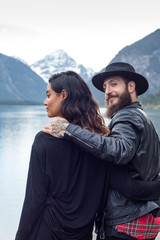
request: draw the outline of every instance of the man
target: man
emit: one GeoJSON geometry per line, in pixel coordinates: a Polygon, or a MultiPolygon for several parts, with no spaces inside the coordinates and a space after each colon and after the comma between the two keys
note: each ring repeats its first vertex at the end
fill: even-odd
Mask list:
{"type": "MultiPolygon", "coordinates": [[[[105,97],[107,104],[107,109],[106,114],[111,120],[109,126],[111,132],[110,133],[109,137],[105,137],[80,128],[80,127],[69,123],[63,119],[55,119],[50,125],[46,127],[44,131],[50,133],[55,136],[64,137],[76,143],[86,150],[97,156],[101,159],[112,162],[116,164],[122,165],[126,164],[134,178],[152,181],[158,175],[160,168],[160,149],[158,136],[151,122],[143,111],[137,97],[147,91],[148,87],[148,82],[143,76],[135,72],[135,70],[129,63],[117,62],[108,65],[105,69],[105,71],[94,76],[92,80],[94,86],[101,91],[105,92],[105,97]],[[57,126],[62,129],[61,131],[57,131],[57,126]]],[[[160,217],[155,217],[155,213],[158,206],[155,202],[151,201],[147,202],[131,201],[127,199],[114,190],[110,189],[108,197],[100,223],[98,223],[98,235],[97,239],[112,239],[110,240],[126,239],[130,240],[137,239],[155,239],[155,238],[160,230],[160,217]]]]}

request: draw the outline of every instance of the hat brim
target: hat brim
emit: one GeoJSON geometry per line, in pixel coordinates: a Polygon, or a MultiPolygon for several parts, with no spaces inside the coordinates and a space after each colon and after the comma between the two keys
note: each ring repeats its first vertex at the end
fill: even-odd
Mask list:
{"type": "Polygon", "coordinates": [[[96,75],[92,78],[92,82],[95,87],[99,90],[104,92],[103,85],[105,79],[112,76],[119,76],[126,77],[135,82],[136,83],[137,95],[140,95],[147,91],[147,90],[149,86],[148,82],[145,77],[137,73],[125,71],[111,71],[107,72],[103,72],[96,75]]]}

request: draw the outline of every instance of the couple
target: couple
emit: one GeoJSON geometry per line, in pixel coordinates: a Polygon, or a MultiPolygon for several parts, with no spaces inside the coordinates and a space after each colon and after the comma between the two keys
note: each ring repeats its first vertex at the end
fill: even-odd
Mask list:
{"type": "Polygon", "coordinates": [[[107,104],[107,116],[112,118],[108,129],[105,125],[103,119],[99,113],[98,105],[94,100],[86,84],[79,75],[71,71],[54,75],[50,78],[46,93],[47,97],[44,103],[47,107],[48,117],[56,117],[42,132],[39,132],[35,138],[32,149],[25,198],[18,230],[16,236],[16,240],[73,240],[91,240],[94,223],[96,222],[97,239],[155,239],[160,229],[160,217],[157,217],[159,207],[155,201],[160,195],[160,181],[158,177],[160,164],[159,159],[160,151],[158,143],[159,139],[151,122],[143,111],[138,101],[137,96],[144,93],[148,88],[148,82],[144,77],[135,72],[134,68],[129,64],[119,62],[108,65],[103,73],[96,74],[92,80],[94,86],[105,93],[105,97],[107,104]]]}

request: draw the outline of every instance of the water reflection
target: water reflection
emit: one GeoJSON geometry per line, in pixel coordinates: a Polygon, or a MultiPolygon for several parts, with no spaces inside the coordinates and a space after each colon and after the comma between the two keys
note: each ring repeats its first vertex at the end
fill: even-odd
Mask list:
{"type": "Polygon", "coordinates": [[[42,106],[4,106],[0,106],[0,193],[1,191],[0,198],[1,213],[0,216],[0,239],[10,240],[14,238],[18,223],[23,200],[26,181],[31,148],[32,143],[34,139],[35,134],[45,125],[49,122],[49,120],[46,115],[45,108],[42,106]]]}

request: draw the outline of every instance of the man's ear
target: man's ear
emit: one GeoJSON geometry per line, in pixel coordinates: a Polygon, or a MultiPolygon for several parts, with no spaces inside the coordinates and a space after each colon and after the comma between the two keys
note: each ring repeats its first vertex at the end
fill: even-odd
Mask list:
{"type": "Polygon", "coordinates": [[[64,88],[61,92],[62,101],[63,100],[65,100],[67,98],[68,94],[66,90],[64,88]]]}
{"type": "Polygon", "coordinates": [[[130,94],[134,92],[136,87],[136,85],[134,81],[130,81],[128,84],[128,90],[130,94]]]}

